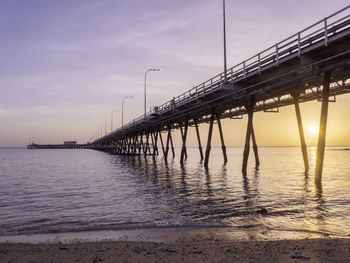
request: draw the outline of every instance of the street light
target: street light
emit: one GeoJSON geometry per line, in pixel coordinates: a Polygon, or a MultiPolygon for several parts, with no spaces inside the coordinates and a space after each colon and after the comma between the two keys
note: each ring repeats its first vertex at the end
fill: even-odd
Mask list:
{"type": "Polygon", "coordinates": [[[144,114],[146,117],[146,81],[147,73],[151,71],[161,71],[161,69],[155,68],[152,68],[148,69],[145,73],[144,88],[144,114]]]}
{"type": "Polygon", "coordinates": [[[123,111],[124,105],[124,100],[126,99],[130,99],[134,97],[132,96],[126,96],[122,98],[122,129],[123,127],[123,122],[124,124],[123,119],[123,115],[124,109],[123,111]]]}
{"type": "Polygon", "coordinates": [[[225,0],[223,0],[223,29],[224,45],[224,72],[225,82],[227,78],[227,70],[226,53],[226,30],[225,13],[225,0]]]}
{"type": "Polygon", "coordinates": [[[103,134],[103,127],[104,123],[102,121],[100,129],[100,138],[102,138],[103,134]]]}
{"type": "Polygon", "coordinates": [[[98,140],[100,136],[100,127],[96,130],[95,135],[95,140],[98,140]]]}
{"type": "Polygon", "coordinates": [[[107,120],[111,117],[105,119],[105,136],[107,133],[107,120]]]}
{"type": "Polygon", "coordinates": [[[119,112],[119,110],[113,110],[111,113],[111,134],[113,131],[113,113],[115,112],[119,112]]]}

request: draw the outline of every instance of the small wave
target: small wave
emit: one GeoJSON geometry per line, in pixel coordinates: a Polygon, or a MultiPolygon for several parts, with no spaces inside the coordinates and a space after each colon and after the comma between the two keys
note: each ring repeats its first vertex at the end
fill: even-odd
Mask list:
{"type": "Polygon", "coordinates": [[[250,224],[246,225],[242,225],[237,227],[239,229],[248,229],[260,227],[263,225],[260,224],[250,224]]]}
{"type": "Polygon", "coordinates": [[[299,233],[303,233],[313,235],[317,235],[329,237],[336,237],[341,238],[348,237],[346,236],[348,235],[339,233],[326,231],[320,231],[304,229],[294,229],[284,228],[274,227],[269,230],[282,232],[299,233]]]}
{"type": "Polygon", "coordinates": [[[329,150],[336,151],[350,151],[350,148],[344,148],[340,149],[331,149],[329,150]]]}
{"type": "Polygon", "coordinates": [[[57,225],[50,227],[39,227],[35,226],[31,227],[27,226],[20,229],[16,229],[4,231],[0,232],[0,236],[30,235],[37,234],[47,234],[74,233],[94,231],[123,231],[128,230],[167,229],[193,228],[197,229],[204,228],[221,228],[230,227],[229,225],[222,223],[205,222],[191,223],[170,223],[162,222],[164,223],[143,224],[133,223],[113,224],[109,224],[90,226],[83,226],[81,225],[77,227],[67,226],[61,225],[60,227],[57,225]]]}

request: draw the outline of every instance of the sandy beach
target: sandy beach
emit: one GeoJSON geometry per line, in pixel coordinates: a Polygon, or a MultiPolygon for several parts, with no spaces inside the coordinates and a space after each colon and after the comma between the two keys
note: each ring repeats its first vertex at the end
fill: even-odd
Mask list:
{"type": "Polygon", "coordinates": [[[350,262],[350,239],[319,238],[315,239],[263,241],[234,241],[229,239],[200,237],[194,238],[183,238],[171,243],[157,242],[112,241],[104,242],[46,243],[37,244],[13,243],[4,243],[0,244],[0,262],[6,263],[27,262],[89,262],[93,263],[100,262],[350,262]]]}

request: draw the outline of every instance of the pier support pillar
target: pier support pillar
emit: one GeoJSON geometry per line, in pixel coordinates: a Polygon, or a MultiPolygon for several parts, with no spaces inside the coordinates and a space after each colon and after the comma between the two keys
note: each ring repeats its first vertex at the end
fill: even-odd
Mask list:
{"type": "Polygon", "coordinates": [[[164,157],[166,162],[167,162],[167,160],[169,149],[169,145],[171,134],[171,122],[168,126],[168,131],[167,140],[166,144],[165,153],[164,157]]]}
{"type": "Polygon", "coordinates": [[[153,156],[154,156],[154,142],[153,138],[152,131],[149,132],[149,136],[151,139],[152,150],[151,152],[151,147],[150,145],[149,154],[153,156]]]}
{"type": "Polygon", "coordinates": [[[126,136],[125,140],[126,154],[128,154],[130,149],[129,138],[127,137],[126,136]]]}
{"type": "Polygon", "coordinates": [[[136,132],[134,135],[134,154],[137,155],[138,153],[137,154],[138,146],[138,137],[136,132]]]}
{"type": "Polygon", "coordinates": [[[131,141],[131,137],[127,138],[126,140],[128,143],[128,154],[132,153],[132,146],[131,141]]]}
{"type": "Polygon", "coordinates": [[[118,149],[117,153],[120,154],[121,154],[122,150],[122,143],[119,139],[118,141],[118,149]]]}
{"type": "Polygon", "coordinates": [[[205,168],[208,168],[209,157],[211,148],[211,142],[212,134],[214,119],[214,110],[213,108],[212,113],[210,119],[209,128],[207,144],[205,156],[205,159],[204,164],[205,168]]]}
{"type": "Polygon", "coordinates": [[[249,155],[250,147],[250,138],[252,133],[253,123],[253,115],[255,103],[255,97],[253,96],[251,96],[249,105],[247,106],[248,116],[248,121],[247,125],[246,138],[244,151],[243,156],[242,172],[245,176],[247,173],[247,164],[249,155]]]}
{"type": "Polygon", "coordinates": [[[143,155],[145,152],[145,147],[143,143],[143,134],[141,131],[140,136],[140,145],[142,152],[143,155]]]}
{"type": "Polygon", "coordinates": [[[144,154],[145,157],[147,155],[147,151],[150,155],[151,153],[149,143],[149,134],[147,131],[145,135],[146,135],[145,149],[144,154]]]}
{"type": "Polygon", "coordinates": [[[152,155],[151,147],[152,147],[154,152],[154,143],[153,138],[151,132],[150,132],[146,135],[151,138],[150,142],[148,138],[148,149],[149,155],[152,155]]]}
{"type": "Polygon", "coordinates": [[[217,114],[217,119],[219,131],[220,135],[222,151],[223,153],[224,161],[225,165],[227,163],[227,159],[226,146],[225,146],[223,134],[222,129],[220,118],[219,114],[217,114]]]}
{"type": "MultiPolygon", "coordinates": [[[[188,119],[186,116],[185,127],[184,125],[184,130],[182,138],[182,146],[180,159],[180,163],[183,164],[183,160],[185,156],[186,152],[186,143],[188,127],[188,119]]],[[[180,127],[181,129],[182,131],[182,127],[180,127]]]]}
{"type": "Polygon", "coordinates": [[[128,149],[128,154],[132,153],[132,138],[130,135],[127,139],[128,149]]]}
{"type": "Polygon", "coordinates": [[[133,140],[132,134],[129,138],[130,149],[130,153],[133,154],[133,143],[132,138],[133,140]]]}
{"type": "Polygon", "coordinates": [[[128,154],[132,153],[132,147],[131,136],[129,136],[127,142],[128,140],[128,154]]]}
{"type": "Polygon", "coordinates": [[[129,150],[129,148],[128,137],[125,137],[125,154],[128,154],[129,150]]]}
{"type": "Polygon", "coordinates": [[[155,158],[156,153],[158,156],[158,148],[157,144],[158,134],[157,132],[152,132],[151,134],[152,138],[153,150],[153,158],[155,158]]]}
{"type": "Polygon", "coordinates": [[[174,148],[173,141],[171,133],[170,134],[170,144],[172,152],[173,159],[174,157],[175,159],[175,153],[174,148]]]}
{"type": "Polygon", "coordinates": [[[255,137],[254,127],[252,124],[252,134],[251,132],[253,146],[253,150],[255,158],[256,168],[257,169],[259,168],[260,162],[258,152],[258,148],[255,137]]]}
{"type": "Polygon", "coordinates": [[[115,154],[118,154],[119,148],[119,141],[118,140],[116,141],[115,154]]]}
{"type": "Polygon", "coordinates": [[[161,143],[162,150],[163,154],[163,157],[165,157],[165,152],[164,145],[161,133],[160,129],[158,129],[159,138],[161,143]]]}
{"type": "Polygon", "coordinates": [[[117,154],[121,155],[122,153],[123,155],[123,147],[124,147],[123,143],[123,139],[119,139],[117,142],[117,151],[116,149],[117,154]]]}
{"type": "Polygon", "coordinates": [[[157,129],[154,133],[155,142],[156,150],[156,155],[158,156],[159,155],[158,140],[159,136],[158,138],[158,134],[157,129]]]}
{"type": "Polygon", "coordinates": [[[139,141],[139,136],[140,135],[136,134],[136,139],[137,145],[138,155],[142,154],[141,153],[141,141],[139,141]]]}
{"type": "Polygon", "coordinates": [[[133,134],[132,137],[132,154],[136,154],[136,141],[135,134],[133,134]]]}
{"type": "Polygon", "coordinates": [[[324,158],[325,148],[326,131],[327,123],[328,112],[329,94],[331,74],[331,72],[325,72],[324,75],[323,83],[322,98],[322,103],[319,132],[319,136],[318,140],[316,160],[315,179],[314,178],[316,186],[317,185],[321,185],[322,179],[322,174],[324,158]]]}
{"type": "Polygon", "coordinates": [[[149,137],[147,132],[145,132],[145,145],[144,150],[145,148],[144,155],[146,157],[149,146],[149,137]]]}
{"type": "Polygon", "coordinates": [[[122,141],[122,154],[125,154],[126,150],[126,145],[125,138],[123,138],[122,141]]]}
{"type": "MultiPolygon", "coordinates": [[[[179,123],[180,127],[181,137],[183,141],[184,139],[184,133],[183,128],[181,123],[179,123]]],[[[187,150],[185,146],[185,151],[184,154],[186,160],[187,158],[187,150]]],[[[186,118],[186,120],[188,124],[188,120],[186,118]]]]}
{"type": "Polygon", "coordinates": [[[197,138],[198,142],[198,144],[201,160],[203,160],[204,159],[203,154],[201,143],[199,131],[198,126],[197,119],[193,119],[195,125],[197,138]]]}
{"type": "Polygon", "coordinates": [[[305,172],[308,172],[309,168],[309,164],[307,147],[306,145],[302,121],[300,108],[299,103],[299,94],[292,94],[294,102],[296,115],[298,125],[300,140],[304,163],[305,172]]]}

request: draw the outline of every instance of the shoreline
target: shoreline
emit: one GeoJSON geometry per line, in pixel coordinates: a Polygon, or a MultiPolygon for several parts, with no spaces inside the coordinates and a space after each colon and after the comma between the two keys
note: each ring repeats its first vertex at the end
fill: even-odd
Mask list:
{"type": "Polygon", "coordinates": [[[148,232],[143,230],[131,231],[103,231],[98,234],[108,234],[95,240],[97,232],[84,233],[85,236],[73,235],[75,233],[55,234],[49,234],[57,236],[50,241],[42,237],[41,242],[36,235],[36,242],[31,243],[15,242],[0,242],[0,262],[22,263],[27,262],[150,262],[273,262],[350,262],[350,238],[317,237],[313,235],[304,237],[283,239],[271,233],[262,234],[258,236],[250,231],[250,236],[245,232],[241,236],[235,235],[224,229],[189,229],[185,230],[173,229],[159,229],[159,231],[148,232]],[[270,240],[273,237],[277,239],[270,240]]]}
{"type": "Polygon", "coordinates": [[[323,233],[306,231],[284,230],[274,230],[258,227],[252,227],[244,229],[238,227],[224,226],[183,226],[175,227],[170,227],[138,228],[134,229],[100,230],[68,232],[54,233],[24,234],[16,235],[0,236],[0,245],[6,243],[41,244],[53,244],[57,243],[64,244],[78,243],[99,242],[114,242],[118,241],[139,242],[174,243],[186,237],[197,238],[226,239],[235,242],[254,241],[267,241],[290,240],[315,239],[329,238],[338,239],[349,239],[350,235],[344,236],[331,235],[323,233]]]}

